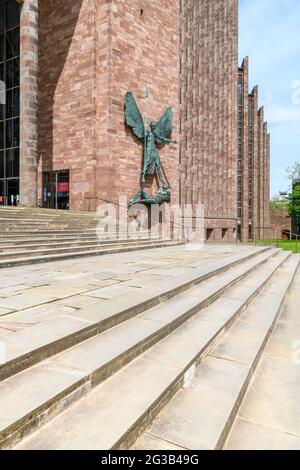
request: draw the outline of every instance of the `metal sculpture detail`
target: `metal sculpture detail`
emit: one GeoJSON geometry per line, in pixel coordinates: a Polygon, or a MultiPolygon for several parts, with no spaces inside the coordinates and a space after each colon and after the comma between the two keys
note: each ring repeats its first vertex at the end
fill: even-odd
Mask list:
{"type": "MultiPolygon", "coordinates": [[[[152,121],[147,129],[147,115],[144,120],[139,110],[133,95],[130,91],[125,94],[125,122],[132,130],[134,135],[139,139],[143,141],[144,148],[143,163],[141,174],[141,189],[129,203],[129,207],[137,203],[152,204],[160,204],[171,201],[170,185],[164,173],[161,163],[159,152],[157,146],[164,144],[178,143],[171,139],[173,115],[172,107],[168,108],[158,122],[152,121]],[[162,185],[158,190],[155,196],[148,195],[144,189],[146,175],[154,175],[157,174],[162,185]]],[[[146,99],[148,96],[148,91],[146,91],[146,99]]]]}

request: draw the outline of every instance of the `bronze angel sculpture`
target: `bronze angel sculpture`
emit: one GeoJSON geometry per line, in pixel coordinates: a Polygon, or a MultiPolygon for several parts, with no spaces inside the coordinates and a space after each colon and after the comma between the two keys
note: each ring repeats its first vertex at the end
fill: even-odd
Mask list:
{"type": "Polygon", "coordinates": [[[176,144],[176,141],[170,139],[172,131],[173,112],[171,107],[168,108],[158,122],[152,121],[148,129],[145,126],[143,118],[139,110],[132,93],[128,91],[125,96],[125,121],[128,126],[131,127],[133,132],[136,137],[143,141],[144,147],[144,156],[143,167],[141,173],[141,189],[134,198],[130,201],[129,206],[137,203],[154,204],[160,204],[164,202],[170,202],[171,197],[170,192],[170,186],[164,174],[161,163],[159,152],[157,146],[163,144],[176,144]],[[150,196],[144,191],[145,175],[153,175],[157,174],[162,185],[158,190],[155,196],[150,196]]]}

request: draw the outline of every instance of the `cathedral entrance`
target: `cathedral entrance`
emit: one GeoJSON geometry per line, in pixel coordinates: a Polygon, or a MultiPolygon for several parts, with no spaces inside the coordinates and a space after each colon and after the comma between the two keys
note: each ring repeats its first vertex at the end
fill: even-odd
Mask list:
{"type": "Polygon", "coordinates": [[[69,210],[69,170],[60,170],[58,171],[44,172],[43,177],[43,207],[51,209],[69,210]]]}

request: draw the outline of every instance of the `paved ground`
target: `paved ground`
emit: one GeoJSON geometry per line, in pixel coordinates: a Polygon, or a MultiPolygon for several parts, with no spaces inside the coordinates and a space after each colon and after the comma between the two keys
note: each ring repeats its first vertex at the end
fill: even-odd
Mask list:
{"type": "Polygon", "coordinates": [[[249,251],[249,247],[232,245],[208,245],[203,249],[191,251],[182,246],[156,249],[96,257],[91,257],[72,260],[33,265],[6,268],[0,270],[0,336],[5,336],[15,332],[29,328],[34,324],[62,316],[78,317],[82,308],[94,305],[105,306],[105,302],[114,298],[121,301],[126,297],[139,292],[142,296],[143,290],[148,290],[168,279],[180,278],[200,266],[211,266],[221,261],[231,260],[232,255],[249,251]]]}
{"type": "MultiPolygon", "coordinates": [[[[125,309],[154,295],[160,296],[170,288],[207,274],[232,262],[252,254],[261,249],[240,245],[209,245],[201,249],[191,251],[181,246],[56,262],[0,269],[0,344],[6,344],[10,359],[20,357],[30,350],[38,350],[39,346],[78,331],[125,309]]],[[[251,385],[235,422],[227,445],[228,449],[275,448],[300,448],[300,408],[299,404],[300,386],[299,376],[300,366],[300,271],[298,271],[294,285],[287,299],[287,303],[259,364],[251,385]]],[[[16,401],[7,394],[13,404],[11,408],[14,413],[16,401]]],[[[212,288],[216,289],[216,279],[210,279],[212,288]]],[[[241,274],[244,268],[237,266],[236,270],[241,274]]],[[[221,314],[227,314],[223,304],[221,314]]],[[[257,308],[256,312],[264,312],[264,308],[257,308]]],[[[262,278],[252,279],[252,284],[262,278]]],[[[17,386],[17,392],[25,392],[17,386]]],[[[179,349],[173,348],[177,354],[179,349]]]]}
{"type": "Polygon", "coordinates": [[[264,450],[268,449],[279,450],[300,449],[300,306],[300,272],[299,268],[294,283],[287,298],[285,306],[260,362],[252,383],[246,395],[228,440],[226,448],[233,449],[264,450]]]}

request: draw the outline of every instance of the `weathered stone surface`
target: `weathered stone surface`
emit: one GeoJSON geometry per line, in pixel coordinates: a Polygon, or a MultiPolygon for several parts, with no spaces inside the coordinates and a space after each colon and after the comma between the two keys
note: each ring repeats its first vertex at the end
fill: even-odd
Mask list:
{"type": "MultiPolygon", "coordinates": [[[[24,267],[12,270],[23,285],[25,278],[47,280],[48,288],[53,288],[57,285],[56,276],[58,272],[63,283],[64,272],[68,279],[68,289],[78,289],[78,278],[82,283],[82,288],[89,288],[92,276],[82,276],[89,270],[100,281],[114,275],[107,270],[126,273],[129,262],[132,269],[132,279],[138,279],[142,265],[149,267],[151,257],[157,266],[174,267],[177,262],[180,269],[155,288],[131,288],[126,284],[128,277],[125,273],[123,282],[120,277],[117,286],[126,286],[126,292],[106,300],[96,299],[97,303],[78,309],[61,305],[62,300],[38,307],[31,308],[9,315],[7,321],[9,327],[18,324],[23,330],[3,338],[8,347],[8,351],[18,356],[47,346],[60,340],[63,348],[69,348],[64,342],[66,335],[74,335],[93,323],[110,317],[155,296],[192,281],[221,267],[228,267],[228,261],[238,260],[252,253],[256,256],[220,273],[213,279],[208,279],[193,287],[188,291],[108,330],[45,361],[40,365],[80,371],[89,385],[98,383],[109,375],[108,379],[97,387],[97,393],[104,390],[107,396],[114,396],[116,387],[123,390],[116,403],[121,409],[130,407],[119,428],[118,408],[111,408],[112,413],[110,435],[113,446],[113,436],[123,437],[123,429],[135,427],[136,421],[142,417],[142,409],[146,410],[163,397],[191,364],[210,345],[216,334],[220,332],[261,284],[272,274],[285,258],[273,250],[263,252],[259,249],[240,247],[226,247],[219,246],[207,246],[202,252],[190,253],[179,247],[163,250],[145,251],[142,263],[138,252],[134,255],[122,254],[118,259],[107,257],[100,260],[84,260],[79,264],[73,261],[42,266],[24,267]],[[181,316],[201,302],[207,285],[207,296],[216,293],[222,286],[245,274],[257,264],[266,261],[254,272],[240,281],[242,295],[237,300],[226,298],[231,289],[224,292],[222,299],[198,312],[194,310],[194,318],[180,326],[181,316]],[[148,389],[143,407],[136,410],[134,401],[128,403],[127,391],[136,390],[136,395],[140,393],[141,384],[148,389]],[[164,337],[142,355],[141,342],[146,346],[153,335],[166,326],[164,337]],[[134,371],[141,360],[144,365],[146,379],[134,371]],[[155,381],[159,382],[167,369],[167,379],[160,384],[166,388],[158,389],[155,381]],[[190,268],[190,263],[199,264],[200,268],[190,268]],[[80,314],[91,318],[84,321],[80,314]],[[23,321],[16,321],[19,313],[23,321]],[[13,335],[16,342],[8,342],[13,335]],[[128,289],[137,293],[128,295],[128,289]],[[242,289],[247,284],[252,289],[242,289]],[[15,320],[9,322],[10,316],[15,320]],[[35,317],[37,325],[33,325],[35,317]]],[[[90,398],[86,396],[81,402],[80,414],[76,415],[73,406],[66,412],[70,414],[70,426],[80,427],[81,418],[88,423],[95,403],[87,410],[83,408],[90,398]]],[[[55,449],[57,444],[54,429],[58,419],[63,419],[64,414],[42,429],[42,433],[47,432],[55,449]]],[[[93,449],[103,441],[103,429],[97,430],[95,420],[91,430],[93,449]]],[[[40,432],[21,445],[42,447],[46,445],[40,432]]],[[[292,258],[283,269],[283,274],[286,279],[286,287],[295,267],[292,258]]],[[[65,428],[69,448],[80,445],[73,433],[65,428]]],[[[185,377],[185,387],[189,387],[193,378],[192,369],[185,377]]],[[[262,330],[268,331],[268,322],[258,323],[256,334],[262,330]]],[[[278,296],[283,294],[283,286],[280,276],[275,275],[280,287],[278,296]]],[[[255,322],[242,320],[249,330],[255,326],[255,322]]],[[[61,401],[53,396],[54,406],[59,408],[61,401]]],[[[64,404],[66,387],[60,391],[64,404]]],[[[241,363],[241,369],[248,370],[249,366],[241,363]]],[[[81,429],[90,432],[88,424],[81,429]]],[[[0,320],[0,325],[5,329],[7,325],[0,320]]],[[[77,299],[82,296],[76,294],[70,296],[77,299]]],[[[255,308],[250,315],[257,315],[255,308]]],[[[216,371],[215,376],[220,380],[220,375],[216,371]]],[[[104,413],[101,406],[97,413],[104,413]]],[[[59,427],[66,426],[63,420],[59,427]]],[[[102,402],[99,394],[97,403],[102,402]]],[[[82,297],[90,296],[88,291],[82,297]]],[[[274,308],[278,305],[271,300],[274,308]]],[[[53,353],[50,347],[49,352],[52,357],[53,353]]],[[[226,386],[221,388],[225,394],[226,386]]],[[[228,386],[235,384],[229,381],[228,386]]],[[[105,420],[110,421],[107,414],[105,420]]],[[[183,446],[175,442],[175,446],[183,446]]],[[[271,290],[277,290],[270,285],[271,290]]]]}
{"type": "Polygon", "coordinates": [[[239,413],[239,417],[246,420],[296,435],[300,438],[300,406],[299,397],[300,393],[299,372],[299,365],[293,364],[292,360],[282,357],[265,354],[257,372],[255,380],[248,392],[239,413]]]}
{"type": "Polygon", "coordinates": [[[85,374],[78,370],[65,368],[59,365],[52,364],[38,365],[0,383],[1,404],[0,427],[0,434],[8,427],[22,419],[29,414],[35,417],[45,404],[61,393],[73,388],[75,383],[79,382],[83,379],[85,374]]]}
{"type": "Polygon", "coordinates": [[[141,439],[137,441],[135,445],[132,448],[132,450],[177,450],[179,451],[184,449],[180,447],[179,447],[174,444],[147,433],[146,433],[142,435],[141,439]]]}
{"type": "Polygon", "coordinates": [[[156,323],[143,319],[135,318],[133,320],[117,326],[111,330],[105,332],[100,335],[74,347],[53,358],[53,362],[69,367],[77,368],[87,373],[91,373],[118,357],[119,355],[128,351],[141,341],[155,332],[158,327],[156,323]]]}
{"type": "Polygon", "coordinates": [[[294,345],[299,344],[299,350],[300,348],[300,323],[288,322],[284,322],[280,321],[276,326],[272,336],[272,341],[269,342],[266,348],[266,352],[272,355],[277,356],[285,357],[286,359],[290,359],[295,355],[296,349],[294,345]]]}
{"type": "Polygon", "coordinates": [[[28,294],[30,293],[25,293],[14,296],[5,298],[0,298],[0,306],[6,308],[13,310],[23,309],[35,306],[41,304],[45,304],[56,299],[55,295],[50,296],[44,295],[35,295],[34,293],[28,294]]]}
{"type": "MultiPolygon", "coordinates": [[[[283,266],[244,312],[243,319],[235,322],[217,344],[210,351],[208,357],[201,362],[198,370],[192,370],[184,388],[178,392],[146,432],[170,443],[189,449],[213,449],[222,447],[230,428],[232,420],[236,415],[257,360],[261,356],[263,346],[270,333],[270,327],[277,315],[281,302],[285,296],[286,290],[292,281],[298,262],[297,257],[291,257],[283,266]],[[264,307],[268,301],[273,310],[267,311],[267,318],[260,322],[260,317],[264,315],[264,307]]],[[[299,393],[299,382],[296,377],[298,371],[295,364],[277,361],[276,367],[272,364],[279,359],[266,353],[262,363],[272,357],[272,362],[259,368],[239,412],[239,418],[291,434],[299,436],[299,427],[298,404],[294,403],[299,393]]],[[[201,319],[201,312],[196,317],[177,330],[175,334],[184,333],[201,319]]],[[[249,280],[245,279],[241,284],[240,302],[246,301],[246,295],[252,295],[248,289],[243,289],[249,280]]],[[[171,345],[167,354],[161,354],[162,359],[158,356],[155,360],[164,361],[173,349],[171,345]]],[[[267,279],[268,273],[267,266],[263,266],[258,272],[258,279],[264,271],[267,279]]],[[[297,438],[291,440],[290,445],[297,447],[298,443],[297,438]]],[[[234,311],[240,307],[235,302],[230,308],[234,311]]],[[[159,344],[143,356],[144,357],[159,348],[159,344]]],[[[206,314],[215,308],[213,304],[206,309],[206,314]]],[[[249,282],[253,290],[258,287],[255,282],[249,282]]],[[[273,270],[277,270],[273,260],[269,260],[273,270]]],[[[242,448],[248,448],[245,436],[242,448]]],[[[249,443],[250,449],[255,440],[250,438],[249,443]]],[[[191,332],[187,336],[190,341],[194,334],[191,332]]],[[[232,445],[237,445],[238,433],[232,445]]],[[[197,337],[199,333],[195,327],[194,332],[197,337]]],[[[281,445],[288,446],[288,440],[281,445]]],[[[256,278],[254,274],[250,279],[256,278]]],[[[230,289],[226,295],[230,294],[230,289]]]]}
{"type": "Polygon", "coordinates": [[[250,422],[242,419],[237,419],[234,424],[224,450],[300,450],[300,437],[280,430],[250,422]]]}
{"type": "Polygon", "coordinates": [[[270,210],[269,206],[270,196],[270,138],[267,125],[264,121],[264,113],[263,108],[258,109],[258,87],[255,87],[249,95],[249,59],[247,56],[243,61],[242,65],[239,69],[239,79],[241,86],[241,99],[238,100],[239,108],[239,113],[238,124],[240,131],[241,144],[238,151],[238,187],[241,191],[239,223],[241,224],[241,240],[248,241],[250,237],[253,241],[259,238],[276,238],[278,233],[270,231],[270,210]]]}
{"type": "MultiPolygon", "coordinates": [[[[53,4],[39,2],[40,88],[40,99],[43,104],[39,110],[39,152],[42,162],[40,171],[62,168],[70,170],[71,208],[77,210],[92,210],[104,200],[117,202],[120,194],[130,197],[138,191],[141,160],[141,148],[124,126],[124,95],[130,89],[135,95],[143,115],[145,110],[144,92],[148,83],[150,92],[149,119],[159,119],[167,106],[171,105],[174,109],[174,138],[178,138],[179,92],[179,3],[174,0],[168,0],[166,4],[155,0],[151,5],[141,4],[139,0],[114,0],[110,2],[87,2],[68,0],[63,2],[55,0],[53,4]],[[159,41],[163,30],[163,41],[159,41]]],[[[178,146],[171,146],[162,150],[162,161],[171,184],[175,202],[178,194],[178,146]]],[[[158,186],[154,179],[148,182],[154,189],[158,186]]]]}
{"type": "Polygon", "coordinates": [[[12,310],[4,308],[0,308],[0,317],[7,314],[12,311],[12,310]]]}
{"type": "Polygon", "coordinates": [[[188,449],[214,449],[223,430],[225,424],[230,414],[232,407],[238,396],[241,385],[249,372],[249,368],[242,364],[214,358],[207,358],[193,379],[191,387],[180,391],[169,404],[166,409],[153,424],[150,432],[156,436],[188,449]]]}
{"type": "Polygon", "coordinates": [[[114,445],[121,435],[127,431],[129,423],[134,423],[148,408],[153,402],[153,398],[159,396],[178,373],[178,369],[160,365],[154,362],[139,359],[130,365],[130,369],[125,368],[92,392],[85,400],[75,404],[62,415],[58,417],[49,425],[42,430],[26,440],[23,445],[16,446],[20,449],[24,448],[31,449],[86,449],[93,450],[109,449],[114,445]],[[141,387],[144,393],[140,393],[141,387]]]}
{"type": "Polygon", "coordinates": [[[19,323],[30,324],[39,323],[43,321],[46,321],[52,318],[71,314],[74,312],[74,308],[66,307],[61,305],[57,305],[57,303],[46,303],[48,304],[40,305],[34,307],[15,312],[5,316],[1,320],[0,325],[5,321],[9,323],[19,323]]]}
{"type": "MultiPolygon", "coordinates": [[[[245,398],[225,447],[229,449],[291,449],[300,449],[299,374],[299,308],[300,299],[299,288],[300,273],[298,269],[279,320],[274,329],[245,398]]],[[[270,305],[274,305],[274,300],[270,300],[270,305]]],[[[297,260],[297,256],[293,256],[294,260],[297,260]]],[[[269,317],[269,308],[266,313],[269,317]]],[[[273,299],[275,294],[273,289],[273,299]]]]}
{"type": "Polygon", "coordinates": [[[35,207],[37,204],[37,196],[38,180],[37,176],[38,162],[38,81],[39,59],[39,47],[38,28],[39,4],[38,0],[25,0],[22,7],[20,25],[20,130],[20,202],[25,205],[35,207]]]}
{"type": "Polygon", "coordinates": [[[0,328],[0,334],[1,338],[3,336],[5,336],[9,334],[13,333],[13,330],[6,329],[2,328],[0,328]]]}
{"type": "Polygon", "coordinates": [[[194,2],[189,0],[182,3],[181,18],[181,35],[182,41],[181,64],[181,98],[183,135],[180,160],[180,186],[181,202],[195,204],[200,203],[205,204],[205,227],[212,230],[209,240],[234,240],[236,236],[237,220],[237,83],[238,57],[238,1],[220,0],[214,2],[215,8],[211,8],[211,2],[194,2]],[[195,90],[200,90],[199,96],[195,99],[195,90]],[[214,47],[218,43],[222,44],[221,48],[214,47]]]}
{"type": "Polygon", "coordinates": [[[83,329],[92,323],[81,319],[66,317],[60,317],[30,327],[25,330],[17,332],[3,339],[4,342],[6,355],[5,362],[9,361],[41,347],[48,345],[53,342],[61,339],[65,336],[70,335],[83,329]]]}

